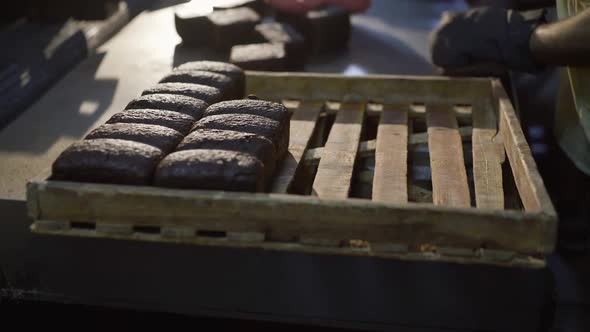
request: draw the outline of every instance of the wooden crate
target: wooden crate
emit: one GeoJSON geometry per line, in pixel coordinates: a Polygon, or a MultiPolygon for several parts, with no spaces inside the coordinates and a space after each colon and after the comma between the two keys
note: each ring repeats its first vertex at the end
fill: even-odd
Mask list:
{"type": "Polygon", "coordinates": [[[139,240],[332,254],[372,256],[413,260],[426,260],[528,267],[543,267],[545,256],[554,250],[556,239],[556,214],[538,172],[514,110],[499,81],[487,79],[391,76],[345,77],[339,75],[248,72],[247,91],[264,99],[280,101],[292,110],[290,152],[274,181],[272,193],[256,194],[52,181],[45,176],[28,184],[28,211],[34,222],[32,230],[38,233],[139,240]]]}

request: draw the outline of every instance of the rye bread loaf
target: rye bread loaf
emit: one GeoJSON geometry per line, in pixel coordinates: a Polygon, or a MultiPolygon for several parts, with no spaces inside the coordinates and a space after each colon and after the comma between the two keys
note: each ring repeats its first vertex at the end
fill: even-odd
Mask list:
{"type": "Polygon", "coordinates": [[[88,134],[84,139],[119,139],[132,141],[150,145],[160,149],[166,154],[174,150],[183,137],[181,133],[173,129],[158,125],[134,123],[116,123],[114,124],[104,124],[95,129],[88,134]]]}
{"type": "Polygon", "coordinates": [[[114,114],[107,122],[107,124],[122,123],[136,123],[158,125],[173,129],[185,135],[189,132],[195,120],[194,118],[188,115],[181,113],[170,111],[147,109],[133,109],[131,110],[127,110],[114,114]]]}
{"type": "Polygon", "coordinates": [[[222,100],[222,92],[217,88],[210,86],[200,84],[182,83],[161,83],[145,90],[141,95],[164,94],[183,95],[202,100],[211,105],[222,100]]]}
{"type": "Polygon", "coordinates": [[[304,35],[307,44],[312,53],[330,53],[335,51],[339,51],[347,47],[351,33],[351,28],[350,13],[338,6],[333,5],[329,5],[308,12],[302,15],[276,11],[275,16],[277,21],[288,23],[304,35]]]}
{"type": "Polygon", "coordinates": [[[210,190],[238,191],[243,192],[262,192],[265,186],[264,171],[264,166],[262,162],[250,154],[225,150],[185,150],[172,153],[162,160],[157,167],[154,178],[154,184],[158,186],[174,188],[210,190]]]}
{"type": "Polygon", "coordinates": [[[230,62],[247,70],[272,71],[283,71],[287,70],[287,55],[285,45],[281,43],[252,43],[254,44],[238,45],[232,47],[230,55],[230,62]]]}
{"type": "Polygon", "coordinates": [[[265,179],[272,179],[277,160],[273,143],[268,139],[262,136],[250,133],[227,130],[207,129],[199,129],[192,132],[182,140],[176,149],[178,151],[196,149],[210,149],[227,150],[241,152],[249,154],[260,160],[265,165],[265,179]]]}
{"type": "Polygon", "coordinates": [[[263,116],[271,119],[280,122],[282,126],[289,124],[290,119],[290,115],[287,108],[283,105],[278,103],[269,101],[252,99],[242,99],[240,100],[234,100],[217,103],[208,107],[204,112],[203,117],[214,115],[227,114],[249,114],[263,116]]]}
{"type": "Polygon", "coordinates": [[[302,70],[304,67],[307,60],[307,49],[304,36],[289,24],[277,22],[266,22],[257,25],[254,30],[258,36],[257,43],[271,43],[275,44],[280,43],[284,44],[284,48],[286,53],[286,70],[302,70]]]}
{"type": "Polygon", "coordinates": [[[177,67],[175,70],[182,71],[207,71],[225,75],[231,77],[234,93],[237,97],[235,98],[242,98],[245,94],[245,75],[243,70],[237,66],[230,63],[211,61],[194,61],[185,63],[177,67]]]}
{"type": "Polygon", "coordinates": [[[138,185],[150,185],[155,168],[163,157],[163,152],[158,148],[145,144],[126,140],[112,139],[92,139],[75,142],[61,153],[52,166],[52,179],[68,181],[121,184],[138,185]]]}
{"type": "Polygon", "coordinates": [[[260,16],[264,16],[267,6],[264,0],[241,0],[239,1],[235,1],[227,3],[221,3],[213,6],[213,10],[220,10],[233,9],[242,7],[246,7],[255,10],[260,16]]]}
{"type": "Polygon", "coordinates": [[[231,78],[226,75],[208,71],[190,70],[174,70],[163,77],[160,81],[160,83],[186,83],[197,84],[214,87],[220,89],[222,100],[236,99],[241,97],[235,89],[231,78]]]}
{"type": "Polygon", "coordinates": [[[149,95],[142,96],[133,100],[127,105],[126,109],[155,109],[171,111],[187,114],[197,120],[201,118],[205,109],[209,106],[204,100],[182,95],[164,94],[151,94],[149,95]]]}
{"type": "Polygon", "coordinates": [[[287,151],[289,142],[289,136],[288,129],[279,122],[266,117],[248,114],[222,114],[218,115],[213,115],[205,117],[195,123],[192,130],[205,129],[210,129],[229,130],[255,134],[262,136],[273,142],[278,159],[282,159],[287,151]]]}
{"type": "Polygon", "coordinates": [[[254,28],[261,20],[260,15],[253,10],[249,8],[242,7],[233,9],[217,10],[207,16],[213,27],[213,45],[216,49],[225,51],[238,44],[248,43],[252,41],[254,28]]]}
{"type": "Polygon", "coordinates": [[[178,35],[182,38],[183,46],[197,47],[210,44],[213,26],[207,16],[212,12],[211,8],[204,8],[193,3],[189,3],[178,6],[175,10],[175,25],[178,35]]]}

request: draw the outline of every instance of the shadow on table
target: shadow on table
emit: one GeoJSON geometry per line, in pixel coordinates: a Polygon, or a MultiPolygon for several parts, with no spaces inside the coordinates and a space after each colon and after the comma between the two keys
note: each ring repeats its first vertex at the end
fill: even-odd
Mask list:
{"type": "Polygon", "coordinates": [[[41,154],[63,137],[82,137],[96,121],[109,107],[117,87],[118,81],[114,79],[98,79],[88,80],[87,77],[94,77],[105,55],[105,53],[92,55],[85,61],[80,64],[76,71],[69,74],[79,76],[79,79],[62,80],[54,86],[54,91],[62,91],[62,94],[54,93],[43,96],[28,110],[23,113],[2,131],[3,139],[0,143],[0,151],[10,151],[37,154],[41,154]],[[45,109],[41,112],[35,109],[45,105],[51,105],[51,109],[45,109]],[[76,86],[66,86],[67,82],[77,82],[76,86]],[[27,132],[19,132],[22,128],[27,128],[27,132]]]}
{"type": "Polygon", "coordinates": [[[76,22],[69,20],[48,23],[20,22],[0,31],[0,42],[4,46],[0,58],[0,129],[6,126],[37,100],[41,95],[87,55],[87,42],[84,34],[76,22]]]}
{"type": "Polygon", "coordinates": [[[355,17],[348,51],[331,55],[318,56],[311,59],[306,69],[313,72],[334,72],[349,75],[362,75],[379,73],[386,74],[433,75],[434,67],[421,55],[407,43],[384,29],[391,29],[386,24],[364,16],[355,17]]]}

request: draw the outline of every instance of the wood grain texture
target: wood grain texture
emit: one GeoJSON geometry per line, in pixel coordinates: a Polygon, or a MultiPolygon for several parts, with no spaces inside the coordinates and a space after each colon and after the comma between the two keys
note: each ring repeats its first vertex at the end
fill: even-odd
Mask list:
{"type": "Polygon", "coordinates": [[[531,152],[521,128],[516,114],[508,97],[502,87],[500,82],[496,80],[493,84],[494,93],[498,100],[499,111],[501,119],[500,125],[500,129],[509,159],[520,196],[525,209],[530,212],[544,212],[551,215],[555,215],[555,211],[549,196],[544,188],[543,181],[538,171],[531,152]]]}
{"type": "Polygon", "coordinates": [[[278,251],[294,251],[309,254],[317,254],[351,256],[367,256],[408,261],[447,262],[461,264],[488,264],[506,267],[531,268],[542,268],[546,267],[545,260],[525,255],[521,255],[511,252],[505,253],[502,257],[498,257],[495,250],[468,250],[470,256],[448,255],[441,248],[441,255],[432,255],[431,253],[409,252],[407,245],[393,244],[376,244],[365,250],[336,246],[306,245],[302,243],[291,243],[268,241],[231,241],[225,238],[219,239],[209,238],[190,236],[184,234],[168,233],[157,236],[146,234],[136,233],[130,236],[100,233],[93,230],[58,228],[49,226],[45,221],[39,220],[34,223],[31,228],[33,232],[46,235],[78,237],[79,238],[96,238],[119,239],[169,243],[174,244],[185,244],[216,247],[226,247],[244,249],[256,249],[278,251]]]}
{"type": "Polygon", "coordinates": [[[294,112],[290,124],[290,132],[289,151],[283,162],[279,171],[275,178],[272,188],[272,192],[279,193],[287,193],[292,183],[300,163],[303,157],[315,129],[318,117],[323,106],[323,102],[302,101],[294,112]]]}
{"type": "MultiPolygon", "coordinates": [[[[365,158],[374,156],[377,142],[374,138],[373,140],[369,140],[360,142],[357,154],[357,158],[365,158]]],[[[303,160],[307,165],[317,165],[323,153],[324,148],[322,147],[315,148],[306,150],[303,160]]],[[[428,144],[428,137],[427,133],[418,133],[414,134],[409,134],[408,149],[411,150],[416,148],[416,146],[428,144]]],[[[459,132],[463,141],[470,141],[472,137],[472,127],[468,126],[469,127],[460,127],[459,132]]],[[[408,121],[408,130],[410,127],[408,121]]]]}
{"type": "Polygon", "coordinates": [[[506,250],[531,253],[546,253],[544,219],[549,217],[543,214],[523,213],[519,211],[494,211],[469,208],[448,208],[426,204],[389,205],[361,199],[335,200],[325,200],[298,195],[236,193],[213,191],[179,190],[148,187],[78,183],[51,181],[33,186],[39,201],[39,220],[74,220],[82,222],[126,224],[137,226],[151,226],[190,227],[197,230],[244,232],[267,232],[279,231],[283,234],[290,234],[315,238],[340,240],[347,239],[363,239],[369,241],[403,243],[408,245],[430,243],[442,246],[474,248],[479,248],[484,242],[489,249],[506,250]]]}
{"type": "Polygon", "coordinates": [[[497,209],[504,210],[504,196],[502,174],[502,164],[505,159],[504,147],[500,140],[495,142],[494,139],[498,131],[497,121],[491,104],[489,100],[484,101],[473,104],[473,124],[472,145],[473,167],[474,184],[476,205],[478,208],[497,209]]]}
{"type": "MultiPolygon", "coordinates": [[[[306,100],[314,100],[313,96],[346,96],[354,92],[366,97],[400,91],[400,99],[432,101],[451,106],[457,99],[469,104],[493,97],[497,103],[490,103],[495,110],[500,109],[500,135],[493,139],[496,144],[502,136],[514,174],[525,174],[518,178],[518,190],[527,202],[527,211],[466,208],[417,203],[393,204],[360,199],[319,199],[315,197],[279,194],[259,194],[190,190],[52,181],[45,177],[31,182],[28,187],[29,214],[37,221],[32,227],[33,231],[42,233],[220,246],[301,251],[307,253],[319,253],[387,257],[412,260],[437,260],[464,263],[484,263],[512,266],[529,266],[543,261],[542,256],[554,251],[556,217],[544,190],[516,117],[499,84],[492,93],[490,80],[460,80],[432,78],[401,78],[388,76],[364,78],[323,77],[317,74],[286,74],[249,73],[249,92],[267,98],[256,90],[256,84],[275,101],[307,93],[306,100]],[[327,243],[343,243],[355,239],[385,245],[388,252],[376,253],[369,248],[317,247],[299,243],[299,239],[315,239],[327,243]],[[133,230],[131,234],[102,233],[103,225],[128,225],[133,230]],[[217,231],[228,235],[220,239],[197,235],[201,231],[217,231]],[[64,227],[70,221],[95,225],[94,229],[64,227]],[[438,252],[420,253],[414,249],[424,244],[439,248],[438,252]],[[407,247],[409,252],[401,253],[398,248],[407,247]],[[432,93],[423,99],[418,97],[424,93],[432,93]],[[153,229],[160,229],[160,234],[152,233],[153,229]]],[[[433,118],[448,125],[437,127],[449,140],[440,139],[439,148],[448,152],[449,141],[455,149],[451,163],[462,164],[461,141],[471,140],[473,130],[466,128],[464,132],[456,128],[458,112],[454,114],[454,128],[447,108],[433,118]]],[[[348,152],[358,150],[357,155],[370,156],[376,150],[377,140],[354,144],[346,136],[340,140],[348,152]]],[[[427,137],[430,145],[434,135],[409,134],[408,145],[422,147],[427,137]]],[[[419,195],[429,202],[431,193],[415,186],[408,186],[409,197],[419,195]]],[[[357,112],[353,120],[339,121],[356,131],[361,125],[355,122],[363,117],[357,112]]],[[[315,160],[338,159],[322,150],[314,151],[315,160]]],[[[373,173],[368,170],[357,174],[364,183],[373,183],[373,173]]],[[[375,109],[384,103],[376,99],[368,106],[375,109]]],[[[422,166],[420,160],[410,158],[411,166],[422,166]]],[[[331,119],[322,112],[317,123],[331,119]]],[[[354,165],[354,157],[343,161],[345,165],[354,165]]],[[[421,116],[432,119],[431,112],[423,111],[421,116]]],[[[460,185],[468,200],[469,192],[464,186],[460,185]]],[[[314,131],[308,125],[302,132],[314,131]]],[[[396,96],[386,104],[398,102],[396,96]]],[[[338,105],[333,111],[336,115],[340,112],[338,105]]],[[[466,118],[472,114],[463,110],[466,118]]],[[[307,156],[304,149],[300,158],[307,156]]],[[[469,153],[465,160],[473,159],[469,153]]]]}
{"type": "Polygon", "coordinates": [[[377,135],[375,153],[375,168],[373,181],[372,201],[403,204],[408,202],[408,188],[407,184],[408,160],[408,105],[385,105],[379,122],[377,135]]]}
{"type": "Polygon", "coordinates": [[[544,221],[540,221],[546,230],[545,234],[544,245],[552,250],[554,249],[557,239],[557,215],[537,168],[531,152],[521,128],[518,119],[510,101],[499,80],[494,80],[492,83],[493,94],[498,105],[500,120],[500,133],[504,141],[505,150],[509,160],[512,171],[521,200],[525,210],[530,213],[540,213],[547,216],[544,221]]]}
{"type": "Polygon", "coordinates": [[[430,163],[432,175],[433,199],[433,204],[453,207],[470,207],[470,196],[463,154],[462,144],[455,115],[450,106],[428,106],[427,115],[426,119],[428,128],[428,141],[430,157],[430,163]]]}
{"type": "Polygon", "coordinates": [[[360,140],[361,131],[364,118],[364,112],[365,106],[361,103],[343,103],[337,115],[328,137],[312,188],[312,194],[321,198],[328,199],[347,199],[349,194],[356,156],[360,140]]]}
{"type": "Polygon", "coordinates": [[[384,102],[384,97],[387,96],[387,103],[411,103],[417,101],[425,103],[447,103],[470,104],[476,100],[489,97],[489,79],[479,78],[461,78],[413,76],[373,75],[353,77],[349,77],[337,74],[313,73],[293,73],[259,72],[247,71],[247,94],[255,94],[263,99],[274,100],[280,100],[285,98],[315,100],[330,100],[341,101],[345,96],[353,94],[361,96],[366,100],[384,102]]]}

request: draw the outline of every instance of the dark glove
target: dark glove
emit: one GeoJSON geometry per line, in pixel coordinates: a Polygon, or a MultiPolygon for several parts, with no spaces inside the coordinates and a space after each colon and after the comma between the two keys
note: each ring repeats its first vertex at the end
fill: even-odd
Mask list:
{"type": "Polygon", "coordinates": [[[510,69],[515,70],[533,72],[540,69],[533,61],[529,46],[529,40],[533,30],[543,21],[541,17],[531,20],[526,20],[519,12],[500,8],[483,7],[474,9],[461,13],[445,13],[438,28],[433,33],[431,37],[431,54],[433,63],[438,66],[446,68],[456,68],[475,65],[482,63],[493,63],[505,66],[510,69]]]}

